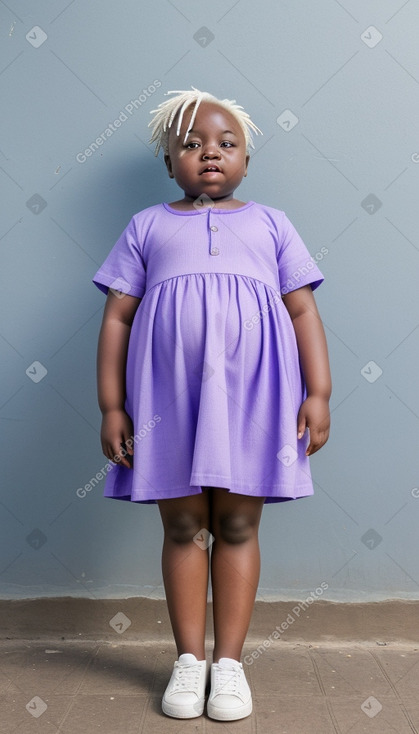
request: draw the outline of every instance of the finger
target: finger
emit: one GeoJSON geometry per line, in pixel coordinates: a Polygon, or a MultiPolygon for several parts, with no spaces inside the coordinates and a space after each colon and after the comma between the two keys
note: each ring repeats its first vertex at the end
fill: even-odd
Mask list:
{"type": "Polygon", "coordinates": [[[113,462],[117,464],[122,464],[126,452],[122,448],[122,439],[120,436],[121,440],[116,439],[111,441],[109,444],[109,449],[108,458],[113,462]]]}
{"type": "Polygon", "coordinates": [[[127,458],[127,454],[119,452],[119,453],[114,455],[112,459],[113,462],[123,466],[127,468],[131,468],[131,464],[127,458]]]}
{"type": "Polygon", "coordinates": [[[115,460],[117,460],[117,463],[122,465],[127,468],[131,468],[131,464],[128,458],[127,459],[128,454],[129,456],[127,448],[125,446],[124,442],[121,441],[119,449],[116,453],[114,459],[115,460]]]}
{"type": "Polygon", "coordinates": [[[317,451],[319,440],[319,435],[317,429],[311,426],[309,430],[309,442],[305,453],[307,456],[311,455],[317,451]]]}
{"type": "Polygon", "coordinates": [[[314,454],[320,447],[320,446],[313,441],[310,441],[306,451],[306,456],[309,456],[314,454]]]}
{"type": "Polygon", "coordinates": [[[108,460],[113,461],[115,453],[112,449],[112,447],[110,443],[104,442],[102,446],[103,453],[108,460]]]}
{"type": "Polygon", "coordinates": [[[102,441],[102,450],[107,459],[111,461],[115,461],[115,457],[118,453],[117,442],[112,440],[104,439],[102,441]]]}
{"type": "Polygon", "coordinates": [[[304,415],[300,415],[298,419],[297,428],[297,438],[300,439],[302,438],[305,432],[307,427],[307,423],[306,419],[304,415]]]}
{"type": "Polygon", "coordinates": [[[312,455],[318,451],[326,442],[329,434],[323,431],[321,432],[315,432],[313,435],[307,448],[306,454],[307,456],[312,455]]]}
{"type": "Polygon", "coordinates": [[[127,468],[132,468],[132,466],[133,454],[128,452],[126,448],[121,448],[120,452],[119,453],[120,458],[119,463],[126,467],[127,468]]]}
{"type": "Polygon", "coordinates": [[[122,443],[122,445],[126,452],[131,456],[132,456],[134,452],[133,450],[134,440],[133,442],[133,437],[127,435],[124,439],[122,443]]]}
{"type": "Polygon", "coordinates": [[[133,453],[134,455],[133,446],[133,437],[131,436],[123,440],[121,444],[121,448],[120,452],[123,456],[121,462],[124,466],[128,468],[132,468],[133,464],[133,453]]]}

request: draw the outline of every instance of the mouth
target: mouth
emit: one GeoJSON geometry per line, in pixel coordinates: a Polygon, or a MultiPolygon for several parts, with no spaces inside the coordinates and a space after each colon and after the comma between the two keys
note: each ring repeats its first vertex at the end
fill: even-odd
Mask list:
{"type": "Polygon", "coordinates": [[[214,165],[209,165],[207,166],[201,170],[199,175],[214,173],[222,173],[221,169],[218,166],[214,165]]]}

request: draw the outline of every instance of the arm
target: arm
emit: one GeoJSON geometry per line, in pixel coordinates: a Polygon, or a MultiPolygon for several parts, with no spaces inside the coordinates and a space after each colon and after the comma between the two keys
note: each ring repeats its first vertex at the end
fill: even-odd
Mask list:
{"type": "MultiPolygon", "coordinates": [[[[122,446],[132,435],[133,429],[131,420],[125,411],[125,397],[126,393],[125,378],[126,362],[129,338],[133,319],[141,299],[127,295],[121,298],[116,296],[109,290],[105,306],[102,324],[99,336],[97,356],[97,381],[99,406],[102,413],[101,442],[104,455],[109,459],[115,461],[115,457],[119,455],[122,446]]],[[[128,468],[131,466],[126,456],[121,456],[121,463],[128,468]]],[[[132,447],[127,449],[127,453],[132,457],[133,452],[132,447]]]]}
{"type": "Polygon", "coordinates": [[[307,427],[310,431],[310,442],[305,455],[311,455],[321,448],[328,440],[330,424],[329,401],[331,393],[331,380],[326,339],[322,323],[310,284],[284,295],[283,300],[291,318],[296,336],[301,365],[307,389],[307,397],[300,407],[297,424],[297,432],[298,438],[302,437],[307,427]]]}

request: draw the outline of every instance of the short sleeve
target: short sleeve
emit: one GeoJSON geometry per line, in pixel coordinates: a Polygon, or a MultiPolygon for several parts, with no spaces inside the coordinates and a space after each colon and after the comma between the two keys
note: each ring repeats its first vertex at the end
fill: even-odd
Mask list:
{"type": "Polygon", "coordinates": [[[282,211],[282,225],[279,229],[279,237],[280,245],[277,257],[280,288],[281,294],[284,295],[303,286],[308,285],[314,290],[323,282],[324,278],[316,263],[316,259],[312,257],[303,241],[293,225],[282,211]]]}
{"type": "Polygon", "coordinates": [[[134,217],[133,217],[92,279],[93,283],[103,292],[107,294],[110,288],[132,296],[142,298],[146,289],[146,269],[142,254],[134,217]]]}

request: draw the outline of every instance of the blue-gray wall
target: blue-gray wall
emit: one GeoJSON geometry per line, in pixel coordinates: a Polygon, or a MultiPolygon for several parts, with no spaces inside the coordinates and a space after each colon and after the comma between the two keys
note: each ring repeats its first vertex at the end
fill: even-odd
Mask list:
{"type": "Polygon", "coordinates": [[[285,210],[314,256],[324,248],[328,251],[319,264],[327,280],[316,294],[328,338],[334,382],[331,439],[312,460],[315,497],[265,508],[261,528],[263,562],[259,598],[303,598],[323,582],[322,597],[337,600],[419,598],[418,349],[419,56],[418,46],[419,3],[400,0],[283,0],[198,3],[162,0],[153,3],[13,0],[1,4],[0,94],[2,110],[0,147],[1,249],[2,444],[0,593],[5,597],[82,595],[94,598],[131,595],[162,596],[160,557],[162,530],[157,508],[103,499],[103,481],[83,498],[75,494],[106,464],[99,443],[100,413],[96,403],[95,356],[104,298],[90,280],[134,212],[162,201],[172,201],[183,196],[148,143],[150,110],[163,100],[163,91],[197,87],[240,102],[265,134],[256,138],[249,173],[236,195],[285,210]],[[91,156],[84,152],[112,123],[115,130],[91,156]]]}

